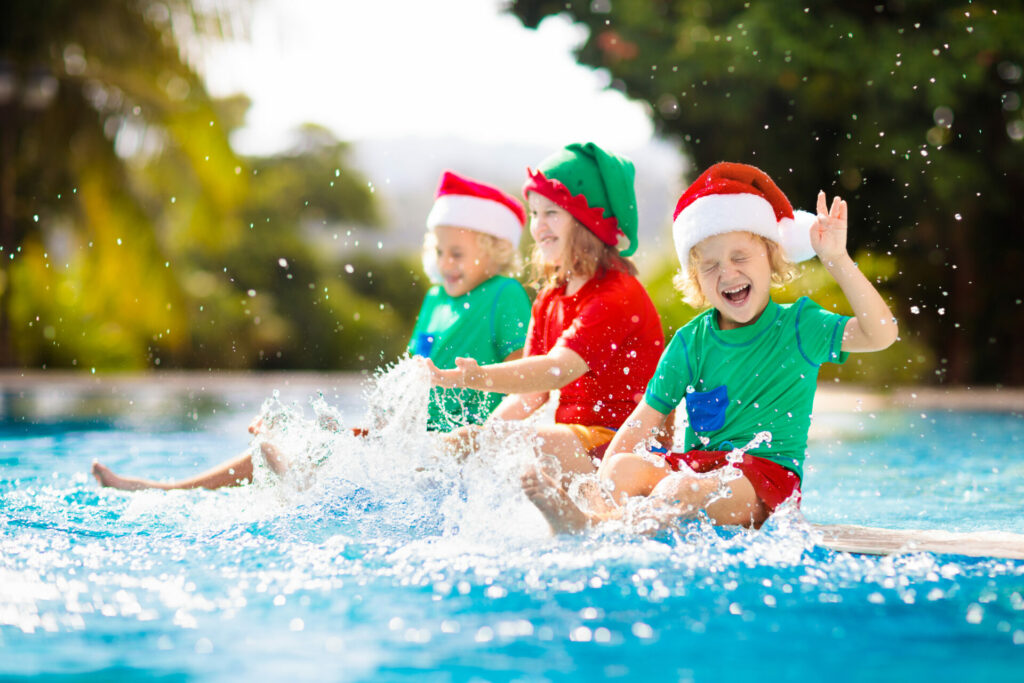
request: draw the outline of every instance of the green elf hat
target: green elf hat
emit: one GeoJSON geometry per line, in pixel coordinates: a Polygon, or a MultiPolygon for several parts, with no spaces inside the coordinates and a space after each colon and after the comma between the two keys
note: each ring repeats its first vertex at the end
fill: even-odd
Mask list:
{"type": "Polygon", "coordinates": [[[543,160],[534,171],[528,168],[528,179],[523,188],[524,197],[531,191],[540,194],[567,211],[606,245],[615,246],[623,257],[631,256],[637,248],[637,202],[634,188],[635,168],[630,160],[604,151],[594,143],[573,143],[543,160]]]}

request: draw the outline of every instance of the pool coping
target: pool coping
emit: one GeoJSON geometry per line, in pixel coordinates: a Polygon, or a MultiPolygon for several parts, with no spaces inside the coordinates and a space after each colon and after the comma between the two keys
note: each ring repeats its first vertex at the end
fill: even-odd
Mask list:
{"type": "MultiPolygon", "coordinates": [[[[250,393],[268,395],[275,389],[290,393],[336,392],[357,390],[365,385],[374,372],[266,371],[262,372],[219,370],[203,371],[166,371],[92,374],[81,371],[55,370],[0,370],[0,390],[31,393],[52,390],[72,392],[100,391],[114,395],[124,395],[156,389],[215,394],[222,393],[250,393]]],[[[918,386],[899,387],[885,393],[860,385],[836,386],[822,382],[815,397],[815,411],[834,412],[893,409],[952,410],[968,410],[1006,412],[1024,412],[1024,388],[992,386],[980,387],[961,386],[953,387],[918,386]]]]}

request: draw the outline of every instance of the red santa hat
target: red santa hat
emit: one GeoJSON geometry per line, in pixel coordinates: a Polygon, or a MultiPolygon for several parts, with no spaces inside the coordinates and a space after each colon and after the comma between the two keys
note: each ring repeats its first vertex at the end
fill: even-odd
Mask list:
{"type": "Polygon", "coordinates": [[[514,245],[518,246],[526,219],[525,210],[518,200],[494,187],[456,174],[446,170],[442,176],[434,204],[425,222],[429,231],[440,225],[445,225],[469,229],[510,241],[514,245]]]}
{"type": "Polygon", "coordinates": [[[673,236],[678,256],[684,273],[688,268],[690,250],[702,240],[715,235],[737,231],[746,231],[768,238],[779,244],[785,257],[794,264],[816,256],[810,241],[810,229],[816,220],[816,215],[802,211],[794,211],[788,199],[766,173],[751,165],[736,163],[722,162],[709,167],[680,197],[673,215],[673,236]]]}

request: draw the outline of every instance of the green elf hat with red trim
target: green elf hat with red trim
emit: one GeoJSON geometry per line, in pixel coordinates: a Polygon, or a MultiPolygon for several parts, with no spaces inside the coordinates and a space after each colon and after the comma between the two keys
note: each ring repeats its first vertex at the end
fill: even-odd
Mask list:
{"type": "Polygon", "coordinates": [[[603,150],[594,143],[573,143],[543,160],[535,170],[527,169],[528,179],[523,188],[524,197],[531,191],[540,194],[567,211],[605,244],[617,248],[622,257],[633,255],[637,247],[637,204],[634,186],[635,168],[630,160],[603,150]]]}

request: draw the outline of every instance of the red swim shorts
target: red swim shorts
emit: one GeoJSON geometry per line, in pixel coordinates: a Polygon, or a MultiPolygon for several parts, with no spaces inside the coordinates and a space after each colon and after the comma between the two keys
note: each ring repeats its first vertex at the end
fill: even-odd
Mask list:
{"type": "MultiPolygon", "coordinates": [[[[755,492],[771,513],[786,500],[795,494],[795,500],[799,504],[800,490],[800,479],[795,473],[772,461],[744,453],[741,461],[735,465],[752,485],[755,492]]],[[[720,469],[728,463],[726,456],[731,451],[705,451],[696,450],[683,453],[669,452],[664,454],[666,461],[677,472],[683,462],[696,473],[704,473],[720,469]]]]}

